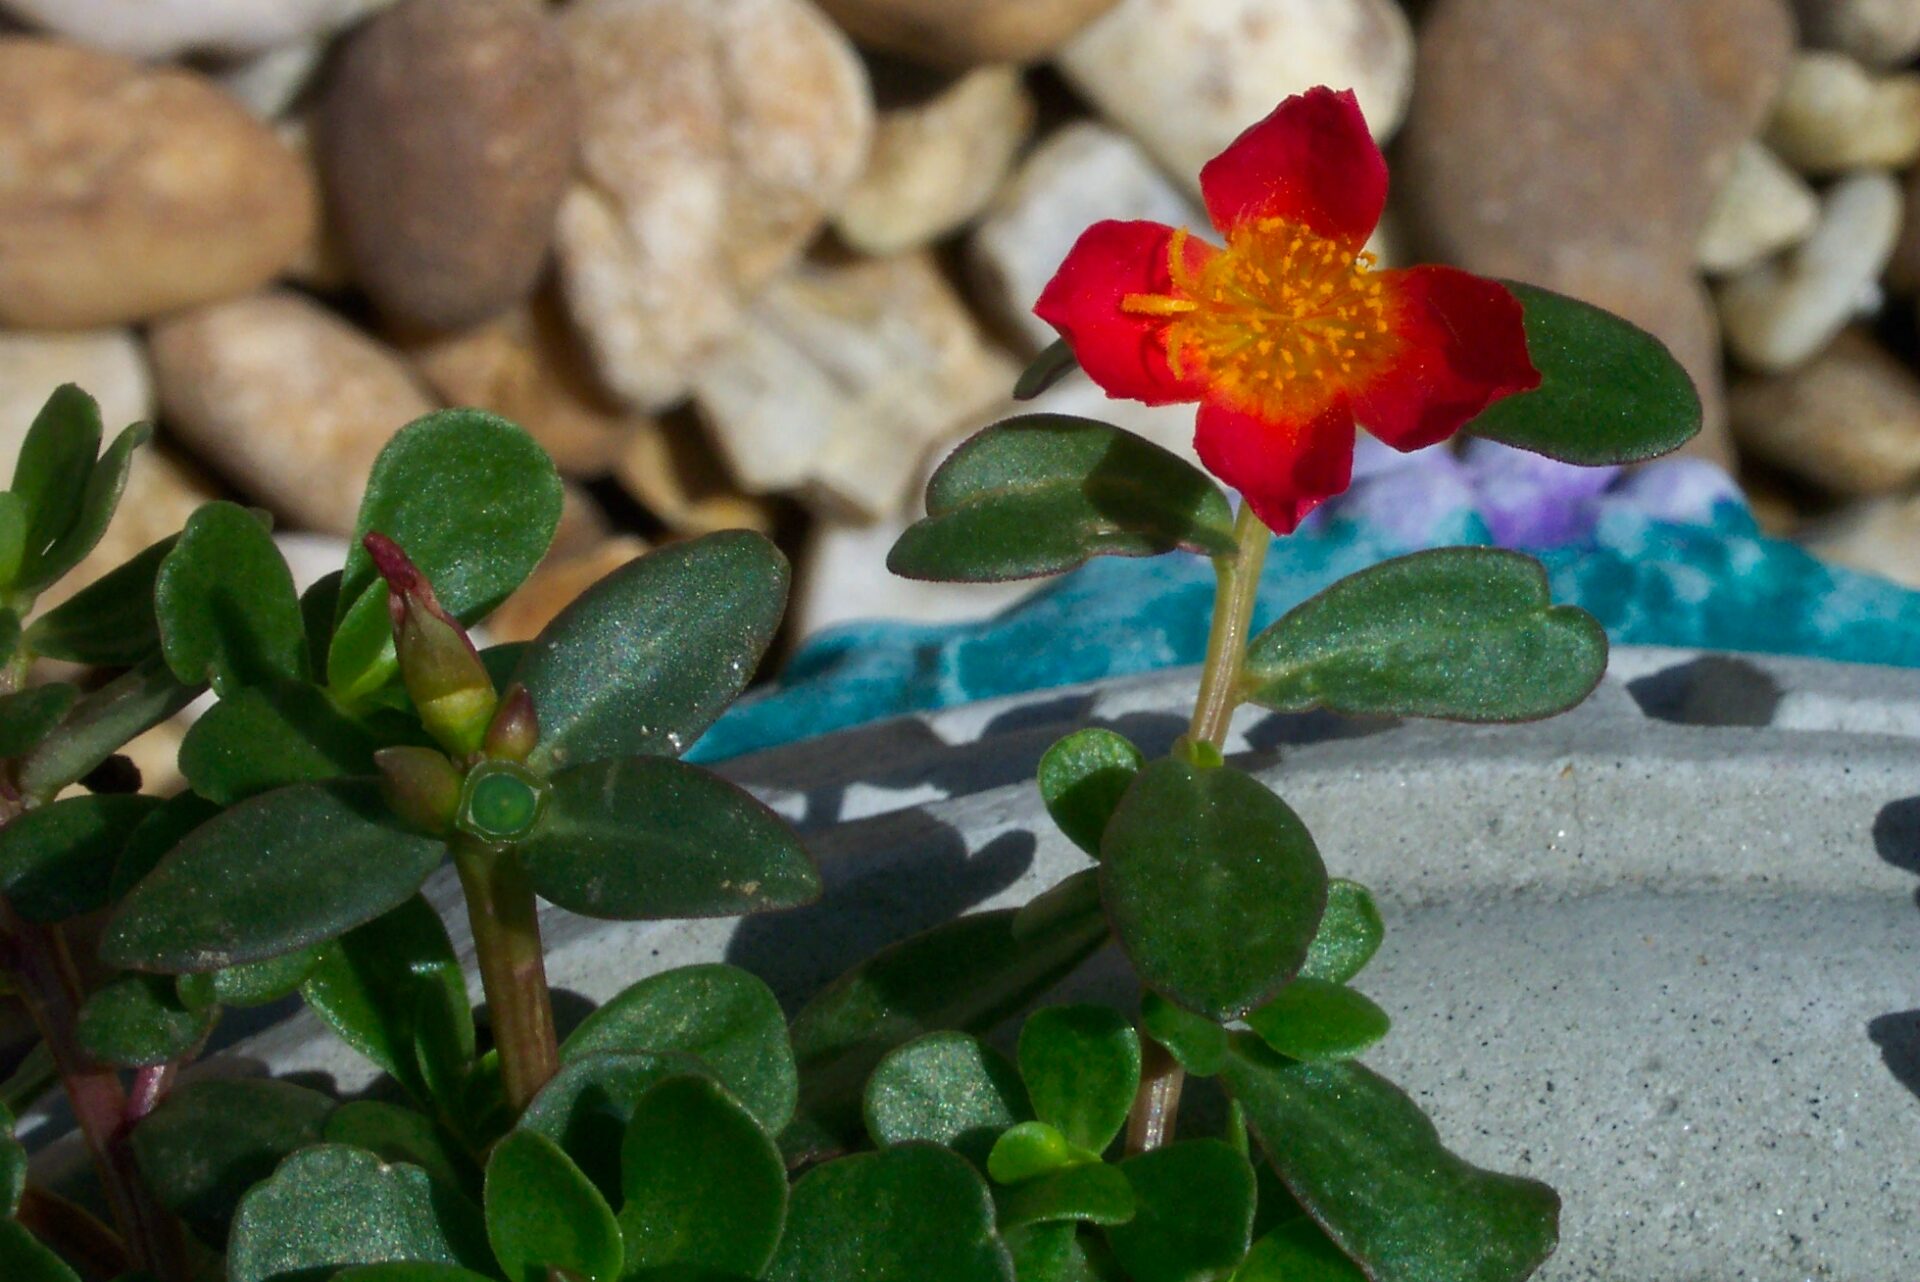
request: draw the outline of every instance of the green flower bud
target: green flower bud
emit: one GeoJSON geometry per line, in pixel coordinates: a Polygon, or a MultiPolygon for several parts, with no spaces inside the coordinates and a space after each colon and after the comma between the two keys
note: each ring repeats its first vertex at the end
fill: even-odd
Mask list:
{"type": "Polygon", "coordinates": [[[430,584],[395,543],[377,532],[368,534],[363,542],[389,587],[389,607],[402,679],[425,729],[457,759],[479,751],[498,702],[494,686],[467,632],[439,604],[430,584]]]}
{"type": "Polygon", "coordinates": [[[462,775],[445,755],[430,748],[418,746],[398,746],[381,749],[373,755],[380,774],[383,795],[389,809],[406,824],[426,833],[441,834],[451,827],[460,808],[463,783],[462,775]]]}

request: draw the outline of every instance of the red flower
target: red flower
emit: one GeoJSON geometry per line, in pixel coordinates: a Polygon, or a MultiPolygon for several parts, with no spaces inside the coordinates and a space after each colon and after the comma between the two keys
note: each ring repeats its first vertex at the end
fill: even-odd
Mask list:
{"type": "Polygon", "coordinates": [[[1363,246],[1378,222],[1386,198],[1387,168],[1351,93],[1318,88],[1285,100],[1200,171],[1207,212],[1227,243],[1219,249],[1159,223],[1104,221],[1083,233],[1033,309],[1067,339],[1083,368],[1110,396],[1160,404],[1197,400],[1196,449],[1207,468],[1241,492],[1264,523],[1282,534],[1350,482],[1356,421],[1389,445],[1406,452],[1445,440],[1497,399],[1538,386],[1540,376],[1528,357],[1519,302],[1501,285],[1445,266],[1375,271],[1363,246]]]}

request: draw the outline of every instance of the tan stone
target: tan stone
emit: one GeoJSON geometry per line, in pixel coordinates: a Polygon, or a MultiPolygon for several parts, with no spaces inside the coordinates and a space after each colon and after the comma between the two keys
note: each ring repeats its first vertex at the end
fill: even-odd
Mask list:
{"type": "Polygon", "coordinates": [[[1920,73],[1876,75],[1843,54],[1810,49],[1797,55],[1766,132],[1766,143],[1786,161],[1810,175],[1836,174],[1859,168],[1905,168],[1920,155],[1920,73]]]}
{"type": "Polygon", "coordinates": [[[615,466],[615,475],[625,490],[677,535],[694,536],[724,529],[744,528],[771,534],[775,516],[769,499],[740,494],[697,424],[672,420],[645,419],[636,423],[615,466]]]}
{"type": "Polygon", "coordinates": [[[1092,19],[1112,8],[1116,0],[820,0],[821,6],[858,39],[874,47],[938,65],[959,66],[998,62],[1031,62],[1047,57],[1092,19]]]}
{"type": "Polygon", "coordinates": [[[148,68],[113,56],[30,38],[0,38],[0,324],[32,328],[82,328],[117,324],[243,293],[264,283],[293,259],[311,235],[314,200],[308,173],[266,127],[204,78],[170,67],[148,68]]]}
{"type": "Polygon", "coordinates": [[[0,332],[0,456],[1,476],[11,475],[11,465],[33,420],[55,388],[71,382],[94,397],[100,405],[104,425],[109,434],[133,422],[152,419],[154,410],[152,383],[142,349],[131,331],[115,329],[64,333],[0,332]]]}
{"type": "Polygon", "coordinates": [[[1884,577],[1909,588],[1920,588],[1920,498],[1907,496],[1864,499],[1801,529],[1797,540],[1817,557],[1837,565],[1884,577]]]}
{"type": "Polygon", "coordinates": [[[172,58],[187,52],[245,55],[303,37],[328,34],[387,4],[393,0],[0,0],[0,6],[49,30],[94,47],[143,58],[172,58]]]}
{"type": "Polygon", "coordinates": [[[150,339],[153,367],[166,422],[187,443],[219,466],[245,494],[299,525],[335,533],[350,533],[371,464],[394,431],[435,407],[401,356],[310,300],[288,291],[271,291],[173,316],[154,327],[150,339]]]}
{"type": "Polygon", "coordinates": [[[1809,186],[1758,141],[1745,144],[1737,151],[1734,166],[1716,198],[1696,246],[1697,264],[1712,275],[1738,272],[1775,253],[1801,243],[1813,229],[1819,216],[1819,200],[1809,186]]]}
{"type": "Polygon", "coordinates": [[[804,0],[579,0],[562,14],[583,107],[580,179],[561,204],[556,243],[564,295],[607,387],[640,409],[660,409],[685,396],[692,368],[739,324],[741,302],[794,260],[861,171],[871,137],[873,108],[864,70],[847,40],[804,0]]]}
{"type": "Polygon", "coordinates": [[[607,539],[588,552],[571,556],[549,557],[508,600],[486,620],[486,631],[496,644],[529,640],[538,634],[561,610],[607,574],[648,551],[648,544],[634,536],[622,535],[607,539]]]}
{"type": "Polygon", "coordinates": [[[1730,392],[1729,405],[1735,438],[1743,451],[1837,494],[1857,497],[1893,493],[1920,481],[1920,379],[1868,334],[1849,329],[1808,365],[1782,377],[1737,381],[1730,392]]]}
{"type": "Polygon", "coordinates": [[[981,212],[1004,181],[1034,122],[1034,105],[1016,69],[996,65],[968,73],[926,101],[881,113],[867,169],[848,193],[833,223],[843,239],[856,249],[879,256],[921,247],[961,228],[981,212]]]}

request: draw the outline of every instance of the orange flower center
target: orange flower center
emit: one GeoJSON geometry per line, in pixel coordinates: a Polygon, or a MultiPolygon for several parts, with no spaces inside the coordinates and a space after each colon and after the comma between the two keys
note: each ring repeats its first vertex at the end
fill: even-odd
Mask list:
{"type": "Polygon", "coordinates": [[[1343,390],[1363,379],[1384,356],[1390,327],[1382,282],[1368,276],[1376,256],[1354,251],[1286,219],[1264,218],[1241,225],[1229,234],[1227,246],[1196,269],[1187,259],[1187,231],[1176,231],[1168,246],[1173,293],[1126,295],[1121,304],[1125,312],[1166,318],[1165,341],[1169,364],[1176,377],[1198,376],[1226,405],[1261,417],[1296,418],[1315,414],[1343,390]]]}

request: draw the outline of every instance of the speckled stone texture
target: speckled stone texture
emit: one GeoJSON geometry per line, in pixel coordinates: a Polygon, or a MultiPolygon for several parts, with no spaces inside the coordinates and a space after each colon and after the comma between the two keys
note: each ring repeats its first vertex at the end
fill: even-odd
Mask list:
{"type": "MultiPolygon", "coordinates": [[[[1448,1143],[1472,1161],[1549,1180],[1565,1197],[1562,1250],[1538,1276],[1548,1282],[1797,1282],[1805,1278],[1874,1282],[1912,1276],[1920,1258],[1920,880],[1920,673],[1840,664],[1622,647],[1596,697],[1564,718],[1513,728],[1241,714],[1229,751],[1285,795],[1315,831],[1330,870],[1372,885],[1388,918],[1386,947],[1358,984],[1392,1013],[1398,1027],[1368,1060],[1419,1097],[1448,1143]]],[[[722,956],[756,970],[791,1003],[875,945],[972,906],[1019,902],[1086,861],[1044,821],[1030,773],[1044,747],[1077,724],[1106,723],[1159,753],[1183,727],[1195,676],[1186,670],[963,707],[744,757],[721,767],[797,822],[822,862],[830,889],[822,907],[750,921],[618,926],[549,913],[554,982],[599,1001],[646,972],[722,956]]],[[[367,1080],[364,1065],[305,1019],[294,1019],[238,1048],[277,1071],[321,1071],[351,1089],[367,1080]]],[[[1075,987],[1121,991],[1110,955],[1075,987]]],[[[434,896],[451,911],[452,883],[441,879],[434,896]]]]}

